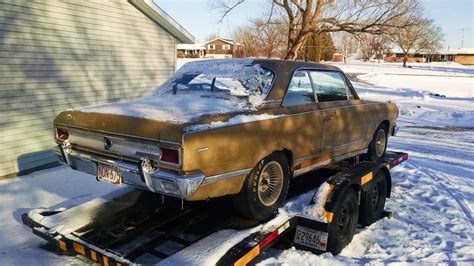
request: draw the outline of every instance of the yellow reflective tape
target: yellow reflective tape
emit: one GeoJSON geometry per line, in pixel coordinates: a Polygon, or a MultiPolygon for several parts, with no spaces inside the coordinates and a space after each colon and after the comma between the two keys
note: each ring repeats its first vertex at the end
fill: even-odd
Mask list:
{"type": "Polygon", "coordinates": [[[249,252],[241,258],[236,262],[233,264],[236,266],[246,265],[253,259],[257,256],[259,255],[260,250],[258,245],[255,247],[249,252]]]}
{"type": "Polygon", "coordinates": [[[373,178],[373,173],[371,172],[365,175],[361,178],[361,185],[363,185],[372,180],[373,178]]]}
{"type": "Polygon", "coordinates": [[[97,261],[97,253],[95,251],[91,250],[90,253],[91,251],[91,258],[92,260],[97,261]]]}
{"type": "Polygon", "coordinates": [[[77,252],[83,255],[85,255],[85,250],[83,246],[75,242],[73,242],[73,249],[77,252]]]}
{"type": "Polygon", "coordinates": [[[104,266],[109,266],[109,261],[107,257],[105,256],[103,256],[103,262],[104,266]]]}
{"type": "Polygon", "coordinates": [[[326,219],[327,218],[328,223],[332,222],[334,214],[331,212],[327,212],[326,210],[325,215],[326,219]]]}
{"type": "Polygon", "coordinates": [[[58,245],[60,249],[66,252],[67,251],[67,247],[65,242],[61,240],[59,240],[58,245]]]}

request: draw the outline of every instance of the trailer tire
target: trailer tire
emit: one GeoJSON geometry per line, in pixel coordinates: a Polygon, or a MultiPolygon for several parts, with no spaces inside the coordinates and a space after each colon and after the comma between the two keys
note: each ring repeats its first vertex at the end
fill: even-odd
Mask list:
{"type": "Polygon", "coordinates": [[[370,187],[368,190],[361,193],[361,197],[359,209],[359,224],[366,226],[370,225],[378,220],[382,218],[385,206],[385,201],[387,194],[387,181],[386,174],[380,169],[375,175],[370,187]]]}
{"type": "Polygon", "coordinates": [[[388,130],[385,124],[381,123],[378,127],[375,132],[371,141],[368,148],[367,156],[370,161],[378,162],[382,160],[385,155],[388,141],[388,130]]]}
{"type": "Polygon", "coordinates": [[[345,246],[349,244],[352,240],[354,235],[357,224],[358,218],[358,201],[356,192],[352,188],[348,188],[342,195],[339,200],[334,207],[333,215],[333,219],[328,225],[328,233],[329,231],[328,242],[327,251],[328,251],[335,255],[339,254],[345,246]]]}
{"type": "Polygon", "coordinates": [[[246,179],[241,192],[233,197],[233,203],[234,207],[239,213],[243,217],[256,221],[267,221],[275,215],[278,209],[284,202],[288,190],[290,174],[290,170],[288,160],[282,153],[275,152],[258,162],[246,179]],[[275,177],[272,184],[272,176],[276,174],[282,177],[275,177]],[[268,197],[273,193],[273,197],[268,197]]]}

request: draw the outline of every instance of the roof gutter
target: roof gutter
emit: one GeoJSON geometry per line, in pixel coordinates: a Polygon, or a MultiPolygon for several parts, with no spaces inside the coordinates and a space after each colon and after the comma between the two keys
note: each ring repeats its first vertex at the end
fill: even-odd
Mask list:
{"type": "Polygon", "coordinates": [[[127,1],[139,10],[149,18],[164,29],[181,43],[191,44],[195,43],[195,37],[190,33],[157,5],[151,0],[129,0],[127,1]]]}

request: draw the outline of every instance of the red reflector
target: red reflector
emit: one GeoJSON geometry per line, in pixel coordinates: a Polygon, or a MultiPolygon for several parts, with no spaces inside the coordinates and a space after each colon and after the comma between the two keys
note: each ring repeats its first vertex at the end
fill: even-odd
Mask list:
{"type": "Polygon", "coordinates": [[[398,165],[399,162],[398,159],[396,159],[393,161],[393,165],[398,165]]]}
{"type": "Polygon", "coordinates": [[[179,164],[179,154],[178,150],[172,149],[162,148],[162,154],[161,161],[177,164],[179,164]]]}
{"type": "Polygon", "coordinates": [[[69,138],[69,134],[67,130],[62,128],[56,128],[56,138],[63,141],[67,140],[69,138]]]}
{"type": "Polygon", "coordinates": [[[401,157],[405,160],[409,159],[408,158],[408,154],[405,154],[401,157]]]}
{"type": "Polygon", "coordinates": [[[265,238],[266,239],[259,244],[259,248],[262,249],[274,240],[279,234],[277,229],[276,231],[275,231],[265,238]]]}

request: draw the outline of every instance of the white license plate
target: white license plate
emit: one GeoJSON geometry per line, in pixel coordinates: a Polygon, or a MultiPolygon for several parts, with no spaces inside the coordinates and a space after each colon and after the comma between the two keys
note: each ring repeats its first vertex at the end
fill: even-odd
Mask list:
{"type": "Polygon", "coordinates": [[[114,168],[109,166],[98,164],[98,170],[97,175],[98,179],[104,181],[117,185],[121,185],[122,183],[122,179],[120,173],[117,168],[114,168]]]}
{"type": "Polygon", "coordinates": [[[311,248],[316,249],[322,251],[326,251],[327,247],[328,235],[328,233],[301,226],[297,226],[296,228],[294,240],[295,243],[311,248]]]}

